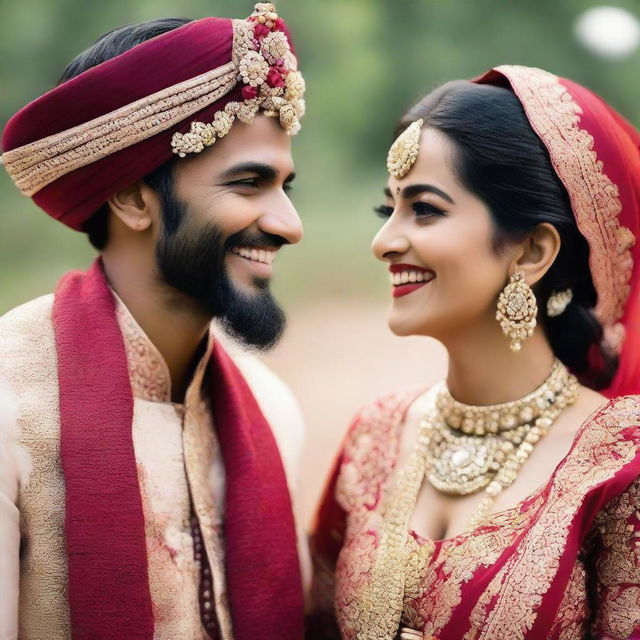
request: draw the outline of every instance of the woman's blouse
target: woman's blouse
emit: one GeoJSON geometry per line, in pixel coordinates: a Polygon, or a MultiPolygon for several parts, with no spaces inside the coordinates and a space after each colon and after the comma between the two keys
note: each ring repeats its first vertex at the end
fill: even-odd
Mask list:
{"type": "Polygon", "coordinates": [[[313,540],[316,567],[314,612],[308,619],[308,638],[338,637],[338,627],[344,639],[391,638],[401,625],[423,632],[425,639],[450,640],[583,639],[591,633],[598,638],[640,638],[640,396],[621,397],[607,402],[582,425],[567,456],[559,463],[549,481],[514,507],[487,516],[477,527],[443,540],[426,539],[407,529],[393,533],[403,540],[398,566],[405,583],[396,602],[393,586],[399,575],[375,573],[376,563],[386,551],[381,533],[385,525],[385,503],[398,477],[399,444],[407,409],[419,397],[417,392],[402,392],[386,397],[361,411],[349,432],[319,513],[313,540]]]}

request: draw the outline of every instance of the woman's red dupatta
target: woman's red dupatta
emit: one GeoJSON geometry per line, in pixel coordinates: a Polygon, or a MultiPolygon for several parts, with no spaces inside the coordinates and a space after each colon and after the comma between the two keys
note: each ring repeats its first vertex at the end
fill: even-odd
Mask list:
{"type": "MultiPolygon", "coordinates": [[[[60,397],[61,461],[65,482],[65,528],[68,568],[68,596],[73,640],[151,640],[155,632],[148,578],[144,517],[132,439],[133,399],[123,338],[115,314],[115,302],[99,260],[86,273],[74,272],[63,277],[56,290],[53,314],[57,348],[60,397]]],[[[270,428],[240,372],[217,342],[211,358],[212,406],[226,472],[225,527],[227,589],[236,640],[301,640],[303,632],[303,600],[294,521],[283,465],[270,428]]]]}

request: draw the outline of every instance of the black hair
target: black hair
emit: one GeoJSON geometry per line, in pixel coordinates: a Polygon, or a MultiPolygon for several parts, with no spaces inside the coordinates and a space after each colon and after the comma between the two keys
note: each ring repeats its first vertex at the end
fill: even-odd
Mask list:
{"type": "Polygon", "coordinates": [[[455,147],[454,166],[460,182],[486,204],[491,214],[494,229],[493,248],[498,255],[509,242],[521,241],[540,224],[546,222],[556,227],[561,240],[561,247],[553,264],[534,288],[539,308],[539,320],[545,331],[555,355],[589,387],[599,389],[609,385],[617,366],[617,358],[602,346],[603,329],[593,312],[597,297],[589,269],[589,246],[577,227],[567,192],[554,170],[546,147],[531,128],[520,101],[508,88],[460,80],[445,84],[426,96],[408,110],[396,129],[396,136],[412,122],[422,118],[426,127],[433,127],[446,135],[455,147]],[[551,293],[568,289],[573,289],[573,298],[564,312],[557,317],[549,317],[545,309],[551,293]],[[597,360],[600,366],[591,365],[597,360]]]}
{"type": "MultiPolygon", "coordinates": [[[[163,18],[136,24],[123,26],[108,32],[99,38],[95,43],[72,60],[64,70],[59,80],[59,85],[107,60],[111,59],[152,38],[183,26],[192,20],[187,18],[163,18]]],[[[85,224],[83,228],[93,246],[100,251],[104,249],[108,240],[108,232],[109,206],[105,203],[85,224]]],[[[173,187],[173,173],[174,161],[170,160],[145,177],[144,181],[152,188],[158,192],[162,200],[166,199],[173,187]]]]}

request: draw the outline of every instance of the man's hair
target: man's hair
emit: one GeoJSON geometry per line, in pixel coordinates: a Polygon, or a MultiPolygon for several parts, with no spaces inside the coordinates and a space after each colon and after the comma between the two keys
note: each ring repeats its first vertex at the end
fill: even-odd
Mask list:
{"type": "MultiPolygon", "coordinates": [[[[95,43],[72,60],[62,73],[58,83],[61,84],[91,68],[119,55],[152,38],[163,34],[185,25],[193,20],[186,18],[162,18],[137,24],[124,26],[110,31],[99,38],[95,43]]],[[[93,246],[100,251],[104,249],[108,240],[108,222],[109,206],[105,203],[85,224],[83,228],[93,246]]],[[[169,160],[143,179],[154,189],[164,196],[163,190],[172,189],[173,185],[173,160],[169,160]]]]}

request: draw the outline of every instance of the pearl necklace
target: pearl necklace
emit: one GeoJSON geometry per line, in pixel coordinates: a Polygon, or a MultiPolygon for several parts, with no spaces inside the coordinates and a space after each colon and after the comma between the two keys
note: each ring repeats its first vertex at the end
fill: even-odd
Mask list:
{"type": "Polygon", "coordinates": [[[465,405],[453,399],[444,382],[436,390],[435,403],[426,411],[420,423],[420,437],[426,445],[426,474],[429,481],[437,490],[448,494],[466,495],[485,489],[486,494],[472,520],[472,526],[486,515],[497,495],[514,482],[521,467],[531,454],[535,445],[547,432],[564,408],[574,403],[578,394],[578,382],[557,359],[549,376],[541,386],[522,399],[498,405],[478,406],[465,405]]]}

